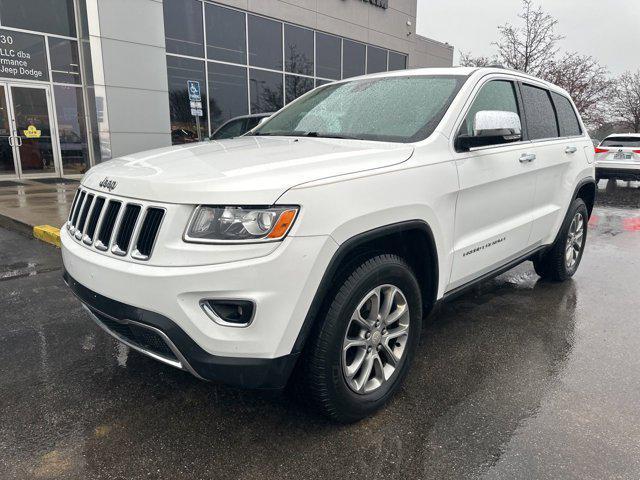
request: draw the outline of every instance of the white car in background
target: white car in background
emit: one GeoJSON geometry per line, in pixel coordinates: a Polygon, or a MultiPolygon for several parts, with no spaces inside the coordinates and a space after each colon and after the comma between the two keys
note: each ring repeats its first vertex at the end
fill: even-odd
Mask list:
{"type": "Polygon", "coordinates": [[[96,166],[83,178],[68,221],[61,233],[65,280],[97,323],[118,340],[155,359],[207,379],[256,388],[281,388],[292,378],[302,386],[311,403],[334,420],[349,423],[372,413],[395,395],[419,346],[422,320],[435,305],[488,278],[530,259],[540,277],[563,282],[576,272],[583,253],[595,194],[594,147],[567,91],[539,79],[505,69],[451,68],[390,72],[349,79],[319,87],[286,106],[248,134],[234,139],[183,145],[125,156],[96,166]]]}
{"type": "Polygon", "coordinates": [[[630,133],[626,134],[613,134],[604,139],[600,145],[595,148],[596,158],[595,162],[596,166],[596,179],[629,180],[640,180],[640,133],[630,133]]]}

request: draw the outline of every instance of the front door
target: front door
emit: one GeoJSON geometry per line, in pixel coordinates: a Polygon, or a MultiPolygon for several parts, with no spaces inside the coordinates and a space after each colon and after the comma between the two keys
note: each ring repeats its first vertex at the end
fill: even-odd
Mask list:
{"type": "MultiPolygon", "coordinates": [[[[498,144],[457,154],[455,158],[459,179],[459,191],[456,209],[453,266],[450,279],[449,291],[459,287],[499,267],[523,254],[530,247],[529,240],[532,227],[532,213],[537,171],[528,160],[532,146],[527,141],[510,144],[498,144]]],[[[522,118],[514,82],[497,79],[488,81],[482,86],[466,116],[460,129],[464,133],[472,131],[475,114],[479,111],[504,111],[516,113],[522,118]]]]}
{"type": "Polygon", "coordinates": [[[59,165],[56,145],[54,143],[54,126],[52,121],[51,94],[48,86],[39,86],[23,84],[0,84],[0,175],[16,176],[20,178],[32,176],[38,177],[59,175],[59,165]]]}
{"type": "Polygon", "coordinates": [[[4,176],[16,177],[17,167],[17,143],[14,134],[12,119],[12,115],[10,111],[8,95],[8,88],[6,84],[0,83],[0,179],[4,176]]]}

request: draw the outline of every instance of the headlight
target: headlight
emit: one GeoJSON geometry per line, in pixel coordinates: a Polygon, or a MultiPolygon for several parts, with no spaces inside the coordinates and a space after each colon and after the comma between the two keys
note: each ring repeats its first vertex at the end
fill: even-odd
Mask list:
{"type": "Polygon", "coordinates": [[[263,242],[280,240],[284,238],[295,220],[299,207],[253,207],[221,206],[199,206],[194,213],[190,221],[185,234],[185,241],[207,243],[263,242]]]}

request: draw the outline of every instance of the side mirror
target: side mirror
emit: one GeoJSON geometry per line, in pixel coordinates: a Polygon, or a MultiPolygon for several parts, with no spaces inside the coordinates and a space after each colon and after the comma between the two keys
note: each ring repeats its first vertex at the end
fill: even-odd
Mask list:
{"type": "Polygon", "coordinates": [[[473,132],[470,134],[459,135],[456,141],[456,146],[458,150],[467,151],[472,148],[516,142],[522,140],[522,127],[519,115],[515,112],[503,111],[496,111],[484,110],[476,113],[473,123],[473,132]]]}
{"type": "Polygon", "coordinates": [[[258,126],[260,126],[266,122],[270,117],[264,117],[260,119],[257,125],[258,126]]]}

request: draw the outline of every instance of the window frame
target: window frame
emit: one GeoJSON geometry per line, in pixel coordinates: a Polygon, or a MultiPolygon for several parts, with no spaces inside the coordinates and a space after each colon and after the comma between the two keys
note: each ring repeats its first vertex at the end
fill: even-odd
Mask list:
{"type": "Polygon", "coordinates": [[[574,103],[570,97],[556,91],[550,90],[549,92],[556,114],[560,137],[558,138],[579,138],[584,136],[585,130],[582,125],[581,118],[574,104],[574,103]],[[560,118],[558,114],[558,107],[555,99],[554,94],[568,101],[577,122],[579,130],[579,134],[575,135],[566,135],[562,136],[560,128],[560,118]]]}
{"type": "Polygon", "coordinates": [[[523,88],[525,85],[530,87],[539,89],[545,92],[552,108],[556,125],[557,137],[549,137],[532,139],[530,135],[529,128],[527,130],[527,141],[534,143],[555,141],[566,137],[562,137],[560,133],[560,125],[556,107],[551,94],[551,91],[548,87],[537,85],[529,81],[520,81],[519,84],[520,94],[522,98],[522,103],[524,115],[528,125],[528,116],[523,94],[523,88]]]}
{"type": "Polygon", "coordinates": [[[520,82],[517,78],[505,76],[496,76],[487,79],[483,78],[477,83],[475,91],[463,108],[459,117],[456,122],[451,136],[453,148],[455,152],[461,154],[498,148],[510,147],[527,143],[530,143],[523,100],[521,95],[520,82]],[[513,88],[522,128],[522,138],[520,141],[477,147],[473,147],[468,150],[462,150],[457,147],[457,141],[460,135],[461,129],[478,97],[486,85],[494,81],[505,81],[511,83],[513,88]]]}

